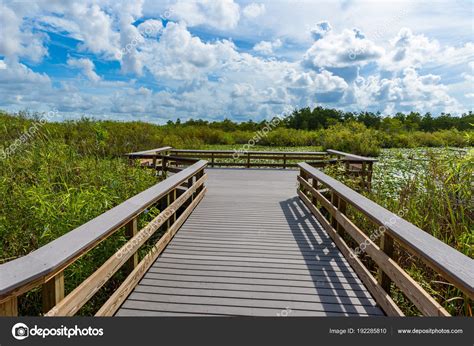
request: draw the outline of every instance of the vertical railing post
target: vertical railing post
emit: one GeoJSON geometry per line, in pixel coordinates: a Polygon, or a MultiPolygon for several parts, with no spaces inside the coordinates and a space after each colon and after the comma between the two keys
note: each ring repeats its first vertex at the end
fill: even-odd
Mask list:
{"type": "Polygon", "coordinates": [[[344,164],[345,166],[345,170],[347,175],[351,174],[350,173],[350,162],[346,160],[344,164]]]}
{"type": "MultiPolygon", "coordinates": [[[[345,214],[346,214],[347,208],[347,204],[345,200],[340,197],[338,199],[338,209],[340,213],[345,214]]],[[[344,229],[343,226],[339,223],[337,223],[337,230],[340,236],[341,234],[341,237],[344,233],[344,229]]]]}
{"type": "MultiPolygon", "coordinates": [[[[338,209],[339,203],[339,198],[337,194],[333,191],[331,193],[331,201],[332,205],[336,207],[336,209],[338,209]]],[[[332,215],[332,213],[330,213],[330,218],[332,227],[335,229],[339,228],[337,226],[338,224],[336,220],[335,216],[332,215]]]]}
{"type": "MultiPolygon", "coordinates": [[[[159,202],[160,213],[161,213],[167,208],[168,194],[167,194],[160,199],[159,202]]],[[[166,222],[164,222],[160,228],[160,232],[166,232],[168,228],[168,223],[166,222]]]]}
{"type": "MultiPolygon", "coordinates": [[[[316,190],[318,190],[318,182],[316,178],[314,176],[312,179],[312,187],[316,190]]],[[[317,197],[313,195],[312,197],[312,201],[313,205],[317,207],[318,203],[317,205],[317,197]]]]}
{"type": "Polygon", "coordinates": [[[162,170],[164,177],[165,175],[166,170],[167,172],[167,158],[164,156],[163,155],[162,162],[162,170]]]}
{"type": "Polygon", "coordinates": [[[214,156],[214,152],[212,152],[211,155],[211,167],[214,167],[214,163],[215,157],[214,156]]]}
{"type": "Polygon", "coordinates": [[[42,285],[42,309],[44,313],[48,312],[64,298],[64,272],[62,271],[57,274],[42,285]]]}
{"type": "MultiPolygon", "coordinates": [[[[202,178],[205,172],[204,173],[204,169],[200,170],[200,171],[196,173],[195,178],[196,183],[200,178],[202,178]]],[[[196,191],[196,195],[201,192],[202,189],[203,191],[203,185],[201,185],[196,191]]]]}
{"type": "MultiPolygon", "coordinates": [[[[394,254],[394,241],[392,237],[385,231],[382,235],[380,239],[380,249],[384,252],[391,258],[393,258],[394,254]]],[[[385,273],[379,267],[378,272],[378,281],[379,283],[385,291],[389,293],[390,291],[391,283],[392,281],[389,276],[385,273]]]]}
{"type": "MultiPolygon", "coordinates": [[[[193,178],[195,177],[191,177],[187,180],[187,184],[186,184],[188,189],[190,189],[192,187],[193,183],[193,178]]],[[[196,194],[196,192],[192,193],[190,198],[189,199],[189,204],[186,205],[189,205],[193,201],[196,194]]]]}
{"type": "MultiPolygon", "coordinates": [[[[176,189],[173,189],[170,193],[170,201],[169,205],[175,201],[177,196],[177,194],[176,189]]],[[[177,215],[176,217],[177,211],[175,211],[170,219],[172,220],[172,224],[176,221],[177,215]]]]}
{"type": "Polygon", "coordinates": [[[362,176],[362,189],[366,190],[367,189],[368,191],[367,177],[366,172],[367,174],[367,164],[364,160],[362,163],[361,171],[360,173],[362,176]]]}
{"type": "MultiPolygon", "coordinates": [[[[303,180],[307,180],[307,176],[306,173],[303,168],[300,168],[300,176],[303,180]]],[[[301,192],[305,193],[305,189],[303,184],[301,184],[299,185],[301,192]]]]}
{"type": "MultiPolygon", "coordinates": [[[[126,224],[125,229],[125,236],[127,240],[128,240],[135,236],[138,232],[138,219],[139,218],[135,217],[132,219],[126,224]]],[[[124,267],[128,273],[132,272],[138,264],[138,253],[134,253],[132,257],[124,264],[124,267]]]]}
{"type": "Polygon", "coordinates": [[[8,316],[13,317],[18,316],[18,300],[16,296],[11,296],[13,297],[6,298],[8,299],[0,303],[0,316],[4,316],[6,317],[8,316]]]}
{"type": "Polygon", "coordinates": [[[368,164],[367,181],[367,188],[369,192],[371,190],[372,182],[373,163],[374,162],[369,162],[368,164]]]}
{"type": "Polygon", "coordinates": [[[247,152],[247,166],[245,167],[250,168],[250,152],[247,152]]]}
{"type": "MultiPolygon", "coordinates": [[[[168,207],[171,203],[171,192],[168,192],[166,196],[166,207],[168,207]]],[[[170,216],[167,220],[166,224],[167,226],[166,225],[166,230],[168,230],[170,228],[171,224],[171,218],[170,216]]]]}
{"type": "Polygon", "coordinates": [[[286,169],[286,165],[287,159],[286,158],[286,154],[283,154],[283,169],[286,169]]]}

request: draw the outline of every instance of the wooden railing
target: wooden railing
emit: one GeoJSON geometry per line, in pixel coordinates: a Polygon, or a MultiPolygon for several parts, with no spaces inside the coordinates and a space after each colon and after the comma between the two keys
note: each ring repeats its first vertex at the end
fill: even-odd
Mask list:
{"type": "Polygon", "coordinates": [[[299,163],[300,173],[297,179],[299,183],[298,195],[308,207],[331,237],[342,253],[385,312],[392,316],[403,316],[402,311],[391,298],[390,291],[392,285],[396,286],[417,308],[424,316],[449,316],[448,312],[432,297],[398,264],[394,254],[394,242],[424,262],[450,283],[464,292],[467,299],[474,299],[474,260],[464,255],[405,220],[318,170],[305,163],[299,163]],[[378,231],[368,235],[355,224],[346,213],[349,206],[372,222],[378,231]],[[358,256],[362,252],[369,256],[378,267],[378,276],[374,277],[358,256]],[[345,241],[348,237],[359,245],[353,248],[345,241]]]}
{"type": "Polygon", "coordinates": [[[7,263],[0,265],[0,316],[16,316],[18,312],[18,297],[23,294],[41,285],[43,299],[42,306],[44,313],[49,316],[68,316],[73,315],[92,298],[119,269],[125,266],[130,273],[124,281],[97,313],[98,316],[108,316],[113,314],[169,242],[186,219],[203,197],[206,191],[204,184],[208,176],[204,173],[207,161],[198,161],[180,172],[133,197],[94,219],[27,255],[7,263]],[[66,296],[64,290],[64,270],[82,256],[125,226],[128,241],[120,249],[83,282],[66,296]],[[138,218],[144,211],[153,206],[157,206],[160,210],[159,215],[140,230],[138,230],[138,218]],[[137,252],[159,228],[165,232],[140,262],[137,252]]]}
{"type": "Polygon", "coordinates": [[[155,149],[124,154],[130,159],[139,159],[143,160],[146,166],[155,167],[160,169],[164,168],[171,168],[189,165],[189,162],[195,162],[200,159],[206,159],[209,163],[209,167],[241,167],[245,168],[260,167],[265,167],[286,168],[297,167],[299,162],[303,161],[314,167],[322,167],[331,163],[342,162],[346,165],[348,172],[353,173],[362,174],[360,172],[367,176],[371,176],[374,162],[378,162],[376,158],[365,157],[330,149],[325,152],[313,152],[309,151],[303,152],[277,151],[249,151],[227,150],[210,150],[176,149],[168,146],[155,149]],[[165,158],[166,163],[162,164],[165,158]]]}
{"type": "Polygon", "coordinates": [[[188,158],[205,159],[209,161],[209,167],[241,167],[245,168],[262,167],[284,168],[297,167],[298,162],[304,161],[314,166],[319,167],[329,164],[327,152],[299,152],[277,151],[247,151],[219,150],[199,150],[177,149],[173,149],[169,152],[176,158],[188,158]]]}
{"type": "Polygon", "coordinates": [[[360,178],[360,188],[366,190],[370,190],[373,170],[373,163],[377,162],[376,159],[352,154],[330,149],[325,152],[299,152],[277,151],[249,151],[227,150],[206,150],[176,149],[168,146],[160,148],[125,154],[131,160],[140,159],[143,166],[155,169],[161,172],[178,172],[201,159],[207,159],[210,167],[264,168],[265,167],[286,169],[296,167],[301,160],[314,167],[324,167],[328,165],[339,163],[343,163],[345,167],[345,174],[352,177],[356,177],[360,178]]]}
{"type": "Polygon", "coordinates": [[[142,158],[140,157],[146,158],[153,157],[159,154],[165,154],[169,152],[172,148],[173,147],[167,146],[166,147],[162,147],[154,149],[136,152],[128,153],[124,155],[127,156],[137,158],[142,158]]]}
{"type": "Polygon", "coordinates": [[[373,164],[378,160],[373,158],[356,155],[335,150],[331,149],[327,149],[327,153],[336,157],[337,157],[338,161],[343,161],[345,168],[345,174],[361,178],[361,188],[365,190],[370,190],[371,186],[373,170],[373,164]]]}

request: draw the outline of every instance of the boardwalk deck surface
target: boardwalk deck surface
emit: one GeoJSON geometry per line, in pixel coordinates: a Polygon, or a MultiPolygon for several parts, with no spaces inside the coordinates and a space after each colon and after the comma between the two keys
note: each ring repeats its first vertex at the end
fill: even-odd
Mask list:
{"type": "Polygon", "coordinates": [[[118,311],[117,316],[360,316],[383,315],[381,310],[327,234],[296,195],[296,171],[283,170],[221,169],[209,169],[208,193],[118,311]]]}

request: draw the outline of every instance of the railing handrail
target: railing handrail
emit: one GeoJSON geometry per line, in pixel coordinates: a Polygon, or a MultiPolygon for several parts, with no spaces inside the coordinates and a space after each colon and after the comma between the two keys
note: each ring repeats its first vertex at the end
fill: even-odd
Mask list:
{"type": "Polygon", "coordinates": [[[220,154],[228,154],[241,153],[242,155],[253,154],[266,154],[273,155],[277,154],[288,155],[309,155],[307,156],[316,155],[327,155],[327,152],[304,152],[282,151],[255,151],[251,150],[247,151],[241,151],[243,152],[232,150],[217,150],[205,149],[201,150],[197,149],[172,149],[171,152],[192,153],[206,153],[213,154],[211,153],[220,154]]]}
{"type": "Polygon", "coordinates": [[[117,206],[34,251],[24,256],[0,265],[0,300],[20,288],[42,278],[49,277],[58,271],[63,269],[108,236],[145,210],[149,206],[156,202],[170,191],[186,181],[197,172],[205,168],[207,161],[200,160],[187,168],[125,201],[117,206]]]}
{"type": "Polygon", "coordinates": [[[329,149],[328,148],[327,153],[336,155],[341,156],[345,156],[343,157],[351,161],[373,162],[377,162],[378,160],[374,158],[361,156],[340,151],[331,149],[329,149]]]}
{"type": "Polygon", "coordinates": [[[123,156],[127,156],[132,157],[134,156],[149,155],[155,155],[159,153],[171,150],[172,148],[171,146],[167,146],[165,147],[164,147],[148,150],[136,152],[128,153],[123,156]]]}
{"type": "Polygon", "coordinates": [[[385,226],[386,231],[395,239],[405,247],[420,258],[453,284],[469,295],[470,297],[474,296],[474,260],[465,255],[407,221],[353,190],[337,180],[325,174],[321,171],[305,163],[300,163],[297,165],[311,177],[313,177],[328,187],[333,191],[341,198],[345,200],[377,224],[385,226]],[[394,217],[398,221],[390,222],[394,217]]]}

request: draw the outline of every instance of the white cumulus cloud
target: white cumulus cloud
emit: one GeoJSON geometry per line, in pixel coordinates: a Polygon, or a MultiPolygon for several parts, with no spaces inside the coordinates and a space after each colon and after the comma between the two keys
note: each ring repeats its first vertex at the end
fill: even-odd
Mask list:
{"type": "Polygon", "coordinates": [[[406,68],[399,77],[391,78],[381,78],[375,75],[364,78],[360,77],[355,86],[355,96],[359,106],[373,109],[375,105],[383,105],[388,109],[395,109],[405,111],[434,112],[458,112],[461,110],[458,101],[450,95],[446,86],[440,83],[441,77],[431,74],[421,75],[413,68],[406,68]]]}
{"type": "Polygon", "coordinates": [[[70,66],[74,68],[80,69],[83,74],[91,81],[96,82],[100,80],[100,76],[98,76],[94,70],[95,67],[93,62],[89,59],[83,58],[77,59],[73,58],[69,58],[67,61],[68,66],[70,66]]]}
{"type": "Polygon", "coordinates": [[[239,22],[240,16],[240,6],[232,0],[222,0],[218,1],[212,0],[178,0],[175,4],[170,7],[171,18],[184,21],[189,27],[203,25],[213,27],[222,30],[235,28],[239,22]]]}
{"type": "Polygon", "coordinates": [[[244,17],[252,19],[256,18],[264,14],[265,12],[265,4],[251,3],[243,8],[242,12],[244,17]]]}
{"type": "Polygon", "coordinates": [[[323,22],[318,22],[310,31],[311,35],[314,40],[318,40],[322,38],[332,30],[332,28],[329,22],[327,21],[321,21],[323,22]]]}
{"type": "Polygon", "coordinates": [[[317,27],[317,30],[312,30],[313,37],[317,39],[311,47],[306,52],[303,58],[303,62],[306,66],[311,68],[328,67],[344,67],[356,65],[362,65],[372,61],[376,61],[384,55],[384,49],[368,39],[357,29],[349,30],[344,30],[339,34],[334,33],[330,28],[329,23],[324,22],[317,27]]]}
{"type": "Polygon", "coordinates": [[[262,41],[256,44],[253,48],[253,50],[261,54],[266,55],[272,55],[274,52],[274,50],[279,48],[283,45],[280,39],[276,39],[276,40],[269,42],[271,41],[262,41]]]}
{"type": "Polygon", "coordinates": [[[439,43],[435,40],[431,40],[423,35],[414,35],[410,29],[406,28],[402,28],[394,39],[392,39],[390,43],[392,48],[384,58],[380,64],[387,70],[402,70],[409,67],[418,67],[430,60],[433,60],[436,55],[439,51],[440,47],[439,43]]]}

